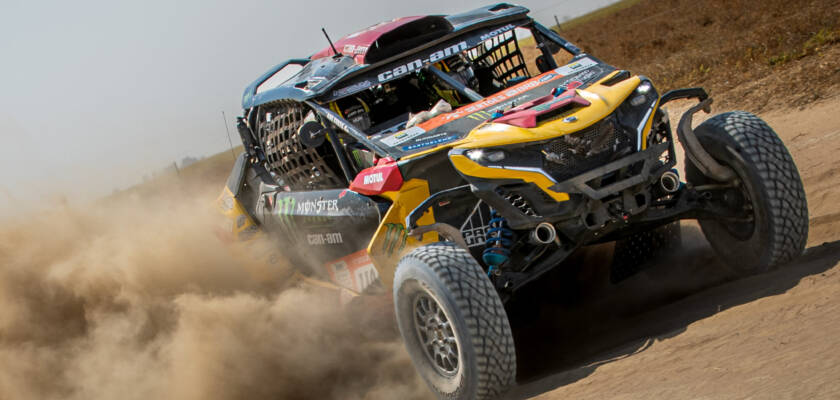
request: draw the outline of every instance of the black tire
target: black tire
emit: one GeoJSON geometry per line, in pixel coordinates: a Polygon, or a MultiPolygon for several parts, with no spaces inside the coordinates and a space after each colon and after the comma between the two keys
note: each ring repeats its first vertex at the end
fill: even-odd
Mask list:
{"type": "MultiPolygon", "coordinates": [[[[493,399],[515,382],[516,364],[514,343],[508,319],[500,298],[486,274],[468,252],[450,243],[434,243],[415,249],[401,260],[395,273],[394,286],[395,311],[399,329],[416,369],[439,398],[448,399],[493,399]],[[443,320],[429,318],[430,298],[442,312],[443,320]],[[454,363],[451,359],[445,360],[435,352],[443,349],[458,355],[454,363]],[[445,338],[424,347],[424,339],[432,336],[445,338]],[[455,339],[455,348],[445,347],[455,339]]],[[[439,317],[440,311],[434,311],[439,317]]]]}
{"type": "Polygon", "coordinates": [[[634,275],[652,264],[661,257],[680,248],[682,243],[682,235],[679,220],[648,231],[640,232],[616,241],[613,256],[610,274],[610,283],[618,283],[634,275]]]}
{"type": "MultiPolygon", "coordinates": [[[[698,126],[694,131],[702,145],[716,160],[730,167],[736,172],[747,207],[752,209],[753,221],[733,223],[718,220],[702,219],[699,223],[705,236],[716,252],[734,270],[743,276],[764,272],[775,268],[802,254],[807,240],[808,228],[808,209],[803,185],[797,168],[785,145],[773,130],[760,118],[748,112],[737,111],[717,115],[698,126]]],[[[714,182],[700,171],[686,158],[686,180],[696,186],[714,182]]]]}

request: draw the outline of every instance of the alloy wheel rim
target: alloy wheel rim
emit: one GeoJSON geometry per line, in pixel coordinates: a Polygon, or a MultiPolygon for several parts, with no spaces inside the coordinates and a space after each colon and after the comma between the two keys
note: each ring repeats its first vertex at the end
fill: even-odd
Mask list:
{"type": "Polygon", "coordinates": [[[434,298],[425,292],[421,292],[414,300],[414,323],[418,339],[427,358],[439,373],[448,377],[455,375],[460,367],[459,356],[459,344],[454,330],[443,309],[434,298]]]}

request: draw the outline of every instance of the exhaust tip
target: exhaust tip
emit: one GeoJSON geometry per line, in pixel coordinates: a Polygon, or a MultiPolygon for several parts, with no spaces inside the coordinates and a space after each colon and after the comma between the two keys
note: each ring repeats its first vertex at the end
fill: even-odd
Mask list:
{"type": "Polygon", "coordinates": [[[557,238],[555,229],[553,225],[547,222],[542,222],[535,227],[531,234],[531,238],[534,243],[541,244],[548,244],[554,242],[557,238]]]}
{"type": "Polygon", "coordinates": [[[673,193],[679,190],[681,184],[680,183],[679,176],[673,171],[666,171],[660,178],[660,187],[667,193],[673,193]]]}

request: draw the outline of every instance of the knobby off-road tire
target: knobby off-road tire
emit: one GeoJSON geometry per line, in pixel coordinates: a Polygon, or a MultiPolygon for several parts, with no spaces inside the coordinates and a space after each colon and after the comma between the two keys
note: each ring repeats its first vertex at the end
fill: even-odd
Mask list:
{"type": "MultiPolygon", "coordinates": [[[[753,222],[728,222],[721,220],[701,219],[699,223],[705,236],[719,256],[734,270],[743,276],[768,271],[802,254],[807,240],[808,228],[808,211],[804,189],[797,167],[784,144],[773,130],[763,120],[750,113],[738,111],[717,115],[698,126],[694,131],[703,147],[716,159],[736,172],[747,206],[752,208],[753,222]]],[[[704,175],[686,158],[686,180],[696,186],[715,183],[704,175]]]]}
{"type": "Polygon", "coordinates": [[[401,260],[395,273],[394,294],[397,322],[409,354],[417,370],[437,396],[444,399],[493,399],[514,383],[516,370],[515,350],[510,325],[500,298],[486,274],[468,252],[451,243],[434,243],[415,249],[401,260]]]}

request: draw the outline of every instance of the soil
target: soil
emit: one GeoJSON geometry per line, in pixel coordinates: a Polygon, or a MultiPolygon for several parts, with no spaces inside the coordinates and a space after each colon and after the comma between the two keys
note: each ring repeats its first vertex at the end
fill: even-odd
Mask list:
{"type": "MultiPolygon", "coordinates": [[[[738,280],[716,258],[694,223],[683,223],[683,249],[618,285],[587,285],[589,278],[576,271],[559,272],[556,281],[573,278],[570,285],[547,284],[534,290],[533,296],[544,304],[520,325],[517,342],[525,344],[519,354],[520,384],[507,398],[568,399],[645,399],[840,398],[840,220],[840,138],[840,96],[812,103],[805,109],[776,109],[759,114],[775,129],[791,151],[805,184],[810,212],[809,248],[803,257],[771,273],[738,280]]],[[[685,104],[670,109],[672,121],[676,121],[685,104]]],[[[589,265],[602,261],[590,255],[582,260],[589,265]]]]}

